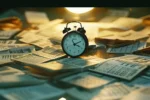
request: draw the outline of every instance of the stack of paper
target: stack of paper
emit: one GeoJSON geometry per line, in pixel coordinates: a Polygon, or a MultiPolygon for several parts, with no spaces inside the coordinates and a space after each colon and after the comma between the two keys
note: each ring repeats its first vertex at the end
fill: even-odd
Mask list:
{"type": "MultiPolygon", "coordinates": [[[[13,59],[16,61],[24,63],[26,65],[30,66],[32,68],[38,69],[49,73],[53,72],[62,71],[69,71],[80,70],[91,67],[104,60],[102,59],[97,57],[98,60],[93,59],[92,60],[89,56],[88,59],[80,58],[65,58],[55,61],[48,62],[42,63],[40,62],[43,61],[39,58],[37,61],[35,57],[34,60],[29,58],[30,57],[23,58],[19,57],[18,59],[13,59]]],[[[45,59],[47,59],[46,57],[45,59]]]]}
{"type": "Polygon", "coordinates": [[[6,88],[15,87],[24,86],[31,85],[42,84],[46,82],[47,81],[43,80],[37,79],[31,76],[26,74],[20,70],[13,68],[12,68],[8,66],[4,66],[0,68],[0,80],[1,78],[0,87],[2,88],[6,88]]]}
{"type": "Polygon", "coordinates": [[[120,83],[113,83],[115,84],[111,84],[104,87],[97,95],[92,98],[92,100],[113,100],[120,99],[131,92],[132,91],[134,90],[132,88],[127,86],[127,85],[120,83]]]}
{"type": "Polygon", "coordinates": [[[9,100],[50,100],[56,97],[59,97],[63,95],[64,93],[65,95],[65,91],[56,87],[53,86],[49,84],[46,83],[44,84],[33,86],[23,87],[15,88],[1,89],[0,91],[0,95],[5,98],[9,100]]]}
{"type": "Polygon", "coordinates": [[[50,60],[51,59],[40,56],[32,54],[28,54],[24,55],[21,55],[23,56],[16,57],[10,60],[23,63],[27,64],[25,63],[28,63],[37,64],[45,62],[50,60]]]}
{"type": "Polygon", "coordinates": [[[0,34],[0,39],[8,39],[12,38],[15,34],[19,32],[21,30],[4,30],[2,31],[1,29],[0,34]]]}
{"type": "Polygon", "coordinates": [[[144,87],[146,88],[141,88],[131,92],[131,93],[122,98],[121,100],[149,100],[150,96],[150,87],[144,87]]]}
{"type": "Polygon", "coordinates": [[[61,50],[63,49],[49,47],[46,47],[38,51],[34,51],[33,54],[47,58],[49,58],[53,60],[64,57],[67,55],[61,50]]]}
{"type": "Polygon", "coordinates": [[[146,48],[146,42],[139,42],[138,40],[138,42],[125,46],[118,47],[114,48],[108,48],[107,53],[122,53],[126,54],[136,52],[134,51],[143,50],[141,49],[146,48]]]}
{"type": "Polygon", "coordinates": [[[96,65],[95,68],[91,69],[89,69],[89,70],[100,73],[111,76],[123,79],[130,80],[131,80],[135,77],[141,72],[148,67],[146,66],[148,65],[145,65],[137,63],[124,61],[122,59],[122,61],[115,59],[109,59],[104,62],[96,65]]]}
{"type": "Polygon", "coordinates": [[[116,81],[114,78],[109,77],[94,73],[85,71],[85,72],[75,74],[67,76],[68,77],[63,77],[57,81],[61,80],[59,81],[65,82],[65,84],[72,84],[76,86],[82,87],[87,89],[91,89],[95,88],[108,84],[108,83],[116,81]]]}
{"type": "Polygon", "coordinates": [[[137,41],[146,39],[148,38],[150,33],[149,30],[150,32],[150,27],[147,27],[143,29],[144,30],[138,31],[130,30],[121,32],[117,31],[111,31],[107,30],[99,32],[99,34],[95,37],[95,41],[97,45],[98,44],[102,43],[108,46],[117,47],[118,47],[134,43],[137,41]]]}
{"type": "Polygon", "coordinates": [[[16,40],[0,40],[0,44],[15,44],[16,42],[16,40]]]}

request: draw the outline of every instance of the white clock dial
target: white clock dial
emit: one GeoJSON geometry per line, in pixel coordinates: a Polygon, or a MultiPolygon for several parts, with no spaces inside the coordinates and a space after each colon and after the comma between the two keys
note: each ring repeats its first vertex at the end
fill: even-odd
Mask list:
{"type": "Polygon", "coordinates": [[[86,47],[86,41],[83,37],[82,35],[78,34],[75,32],[73,33],[71,33],[67,34],[67,35],[63,41],[63,45],[62,43],[63,47],[63,49],[64,49],[66,53],[72,56],[77,56],[81,54],[85,51],[86,47]]]}

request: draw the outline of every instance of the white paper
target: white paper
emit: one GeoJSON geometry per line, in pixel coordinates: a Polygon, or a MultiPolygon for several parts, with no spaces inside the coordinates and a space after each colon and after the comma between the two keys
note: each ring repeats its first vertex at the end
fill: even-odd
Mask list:
{"type": "Polygon", "coordinates": [[[121,61],[125,61],[130,63],[134,63],[144,65],[150,65],[150,57],[146,56],[137,55],[131,54],[129,55],[127,55],[113,58],[111,59],[115,59],[121,61]]]}
{"type": "Polygon", "coordinates": [[[24,72],[18,69],[8,66],[2,66],[4,67],[0,67],[0,75],[7,75],[11,74],[12,76],[12,74],[15,75],[19,75],[26,74],[24,72]]]}
{"type": "Polygon", "coordinates": [[[26,46],[29,46],[26,44],[0,44],[0,51],[6,50],[10,49],[15,48],[26,46]]]}
{"type": "Polygon", "coordinates": [[[35,51],[35,50],[34,46],[28,45],[26,46],[25,46],[13,48],[6,50],[0,51],[0,54],[6,54],[19,53],[30,53],[34,51],[35,51]]]}
{"type": "Polygon", "coordinates": [[[44,84],[33,86],[24,87],[16,88],[12,88],[8,89],[0,90],[0,95],[6,98],[6,99],[13,100],[49,100],[55,97],[57,97],[63,95],[65,93],[64,90],[60,89],[49,84],[46,83],[44,84]]]}
{"type": "Polygon", "coordinates": [[[136,76],[142,71],[148,67],[146,65],[142,65],[135,63],[130,63],[123,61],[115,60],[111,59],[109,60],[108,60],[102,63],[96,65],[94,69],[89,69],[95,72],[97,72],[112,76],[128,80],[130,80],[134,78],[136,76]]]}
{"type": "Polygon", "coordinates": [[[108,48],[107,53],[127,53],[125,54],[129,53],[133,53],[135,51],[142,49],[146,47],[146,43],[144,42],[136,42],[136,43],[125,46],[121,47],[113,48],[108,48]]]}
{"type": "Polygon", "coordinates": [[[0,70],[0,81],[1,79],[0,84],[0,88],[3,88],[8,87],[6,88],[13,87],[24,86],[28,85],[32,85],[41,84],[47,81],[43,80],[37,79],[36,78],[26,74],[20,70],[15,68],[7,67],[9,66],[3,66],[5,67],[1,67],[0,70]]]}
{"type": "Polygon", "coordinates": [[[22,55],[24,56],[17,57],[11,60],[20,62],[24,63],[28,64],[27,63],[37,64],[45,62],[49,60],[49,58],[42,57],[37,55],[32,54],[28,54],[26,55],[22,55]]]}
{"type": "Polygon", "coordinates": [[[132,91],[132,88],[129,87],[124,84],[120,83],[113,83],[115,84],[111,84],[104,87],[97,95],[92,98],[92,100],[114,100],[119,99],[126,95],[132,91]]]}
{"type": "Polygon", "coordinates": [[[15,44],[16,42],[16,40],[0,40],[0,44],[15,44]]]}
{"type": "Polygon", "coordinates": [[[39,24],[48,23],[49,21],[49,19],[46,13],[45,12],[33,11],[26,11],[25,14],[27,21],[32,24],[39,24]]]}
{"type": "Polygon", "coordinates": [[[4,31],[0,31],[0,39],[9,39],[18,32],[21,30],[6,30],[4,31]]]}
{"type": "Polygon", "coordinates": [[[150,77],[145,76],[141,75],[143,76],[140,76],[129,82],[125,82],[125,84],[129,85],[133,87],[133,86],[136,87],[144,87],[149,85],[150,87],[150,77]]]}
{"type": "Polygon", "coordinates": [[[41,56],[46,58],[55,59],[63,57],[66,55],[61,49],[57,48],[50,47],[46,47],[38,51],[33,52],[33,54],[41,56]]]}
{"type": "Polygon", "coordinates": [[[22,56],[22,54],[0,54],[0,66],[2,64],[11,63],[12,62],[11,59],[17,57],[22,56]]]}
{"type": "Polygon", "coordinates": [[[97,74],[90,72],[81,72],[83,73],[74,74],[76,75],[71,75],[67,77],[60,79],[61,81],[76,85],[87,89],[90,89],[102,86],[111,82],[115,81],[116,80],[110,77],[105,76],[98,74],[97,74]]]}
{"type": "MultiPolygon", "coordinates": [[[[81,70],[85,68],[85,69],[91,67],[92,67],[98,63],[102,61],[100,60],[94,60],[89,58],[89,61],[88,59],[78,58],[66,58],[60,59],[56,61],[47,62],[45,63],[41,63],[41,61],[39,57],[39,61],[34,59],[36,61],[29,60],[31,61],[26,61],[19,58],[20,59],[15,60],[17,59],[14,60],[19,61],[25,63],[29,65],[34,68],[38,68],[45,71],[50,72],[58,71],[75,70],[81,70]]],[[[28,57],[25,58],[28,59],[28,57]]]]}
{"type": "Polygon", "coordinates": [[[150,98],[150,87],[145,87],[147,88],[141,88],[131,92],[131,93],[122,98],[121,100],[149,100],[150,98]]]}

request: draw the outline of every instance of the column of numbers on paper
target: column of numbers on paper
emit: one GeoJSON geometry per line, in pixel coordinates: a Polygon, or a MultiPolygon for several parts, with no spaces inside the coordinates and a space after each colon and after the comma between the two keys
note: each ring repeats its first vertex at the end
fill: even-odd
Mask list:
{"type": "Polygon", "coordinates": [[[96,65],[95,69],[90,69],[93,70],[97,72],[102,73],[113,76],[120,78],[127,79],[127,80],[131,80],[133,78],[139,73],[146,68],[148,67],[146,66],[137,64],[124,62],[123,61],[113,60],[109,60],[101,64],[96,65]]]}

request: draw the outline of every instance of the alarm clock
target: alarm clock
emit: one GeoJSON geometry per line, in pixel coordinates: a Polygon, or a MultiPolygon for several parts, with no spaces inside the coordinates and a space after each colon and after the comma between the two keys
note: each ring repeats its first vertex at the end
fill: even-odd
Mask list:
{"type": "Polygon", "coordinates": [[[88,45],[88,40],[85,34],[86,32],[87,31],[83,29],[85,28],[83,28],[81,23],[76,21],[73,21],[68,23],[67,22],[66,26],[63,31],[63,34],[65,34],[63,38],[62,37],[61,45],[64,52],[65,53],[69,56],[72,57],[77,57],[85,53],[87,49],[89,44],[88,45]],[[70,30],[72,29],[67,26],[71,23],[79,23],[80,25],[80,27],[79,28],[75,30],[70,30]]]}

